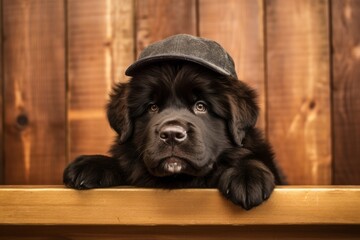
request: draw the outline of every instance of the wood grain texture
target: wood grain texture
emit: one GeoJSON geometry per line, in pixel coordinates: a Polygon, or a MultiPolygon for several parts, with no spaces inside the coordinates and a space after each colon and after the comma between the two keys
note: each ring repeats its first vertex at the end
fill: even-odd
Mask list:
{"type": "Polygon", "coordinates": [[[247,83],[255,89],[259,95],[258,102],[261,109],[260,116],[258,120],[258,126],[265,130],[265,91],[264,52],[264,30],[263,1],[243,0],[227,0],[223,1],[211,0],[200,0],[199,7],[199,32],[201,37],[212,39],[218,42],[227,50],[234,60],[236,67],[237,74],[239,79],[247,83]]]}
{"type": "Polygon", "coordinates": [[[99,1],[95,0],[87,1],[82,1],[70,0],[68,3],[68,50],[69,106],[68,120],[69,122],[69,141],[70,161],[80,154],[106,154],[112,142],[114,134],[109,125],[107,120],[105,107],[107,102],[109,92],[114,81],[124,81],[124,68],[134,60],[133,31],[133,1],[99,1]]]}
{"type": "Polygon", "coordinates": [[[50,184],[61,183],[61,177],[65,162],[66,133],[65,128],[65,53],[64,38],[65,34],[64,5],[63,1],[53,1],[29,0],[25,1],[15,0],[3,0],[3,31],[4,41],[3,46],[4,88],[6,103],[4,112],[5,116],[5,134],[4,138],[5,154],[5,183],[12,184],[38,184],[45,183],[50,184]]]}
{"type": "Polygon", "coordinates": [[[52,187],[40,186],[35,187],[27,186],[12,187],[8,186],[0,186],[0,225],[8,224],[13,225],[83,225],[150,226],[157,225],[180,226],[229,225],[255,226],[260,225],[274,225],[345,224],[356,225],[360,224],[360,208],[358,203],[360,199],[360,187],[277,187],[270,199],[259,207],[246,211],[228,201],[215,189],[184,189],[171,191],[158,189],[126,188],[116,188],[81,191],[51,186],[52,187]]]}
{"type": "Polygon", "coordinates": [[[334,184],[360,184],[360,124],[360,34],[360,1],[342,1],[336,0],[332,2],[332,23],[333,73],[333,128],[334,170],[334,184]]]}
{"type": "Polygon", "coordinates": [[[134,24],[135,10],[135,0],[124,0],[120,1],[116,0],[111,0],[111,14],[112,42],[111,46],[112,78],[115,81],[125,82],[129,79],[124,75],[126,68],[133,63],[135,59],[135,28],[134,24]]]}
{"type": "Polygon", "coordinates": [[[330,97],[330,84],[329,31],[329,24],[328,1],[324,0],[268,0],[266,5],[267,41],[267,76],[268,136],[275,149],[278,158],[288,177],[290,184],[331,184],[331,160],[330,97]]]}
{"type": "Polygon", "coordinates": [[[137,43],[136,41],[137,56],[145,47],[154,42],[158,41],[175,34],[184,33],[195,35],[197,35],[196,20],[196,0],[136,0],[136,33],[137,43]]]}

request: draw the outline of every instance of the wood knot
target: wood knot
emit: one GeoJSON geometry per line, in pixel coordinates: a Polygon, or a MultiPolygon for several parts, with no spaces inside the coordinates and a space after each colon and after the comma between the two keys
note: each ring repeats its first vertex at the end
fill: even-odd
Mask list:
{"type": "Polygon", "coordinates": [[[309,103],[309,109],[311,110],[315,108],[316,107],[316,103],[315,100],[311,100],[309,103]]]}
{"type": "Polygon", "coordinates": [[[21,114],[17,116],[16,121],[17,125],[21,128],[26,128],[24,127],[28,126],[29,122],[28,116],[25,114],[21,114]]]}

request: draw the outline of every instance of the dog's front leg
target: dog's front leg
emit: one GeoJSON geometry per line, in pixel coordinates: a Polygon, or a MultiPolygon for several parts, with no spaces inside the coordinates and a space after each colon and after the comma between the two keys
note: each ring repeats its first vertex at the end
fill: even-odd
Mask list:
{"type": "Polygon", "coordinates": [[[259,205],[269,198],[275,186],[274,174],[260,161],[255,159],[241,159],[241,161],[231,162],[233,163],[223,168],[218,179],[218,188],[223,195],[237,205],[239,205],[247,210],[259,205]]]}
{"type": "Polygon", "coordinates": [[[126,184],[125,183],[121,176],[120,168],[119,168],[117,159],[101,155],[85,155],[77,157],[72,163],[70,163],[64,171],[63,176],[63,181],[66,186],[72,188],[79,189],[83,189],[100,188],[126,184]]]}

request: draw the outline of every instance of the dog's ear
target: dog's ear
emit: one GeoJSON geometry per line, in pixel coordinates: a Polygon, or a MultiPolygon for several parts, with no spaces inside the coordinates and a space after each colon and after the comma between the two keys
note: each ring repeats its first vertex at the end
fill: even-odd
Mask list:
{"type": "Polygon", "coordinates": [[[246,134],[247,129],[254,127],[256,123],[258,115],[259,109],[257,105],[255,100],[256,96],[255,92],[242,82],[238,80],[234,80],[234,87],[230,91],[228,97],[230,114],[229,129],[234,141],[238,146],[242,146],[242,142],[246,134]]]}
{"type": "Polygon", "coordinates": [[[128,83],[119,83],[113,87],[107,107],[107,115],[110,126],[118,133],[119,137],[121,143],[125,142],[130,136],[132,132],[132,125],[131,121],[129,117],[128,102],[128,98],[129,88],[128,83]]]}

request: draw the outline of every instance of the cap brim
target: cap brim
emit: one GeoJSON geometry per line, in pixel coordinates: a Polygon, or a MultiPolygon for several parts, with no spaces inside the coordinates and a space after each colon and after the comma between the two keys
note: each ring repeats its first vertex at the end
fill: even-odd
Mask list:
{"type": "Polygon", "coordinates": [[[134,76],[137,71],[138,70],[142,67],[149,65],[152,63],[165,61],[170,60],[181,60],[196,63],[212,70],[226,76],[231,76],[231,73],[220,67],[213,64],[202,59],[191,56],[179,55],[170,55],[166,54],[168,55],[160,55],[152,56],[140,59],[139,60],[135,62],[126,69],[125,74],[128,76],[134,76]]]}

